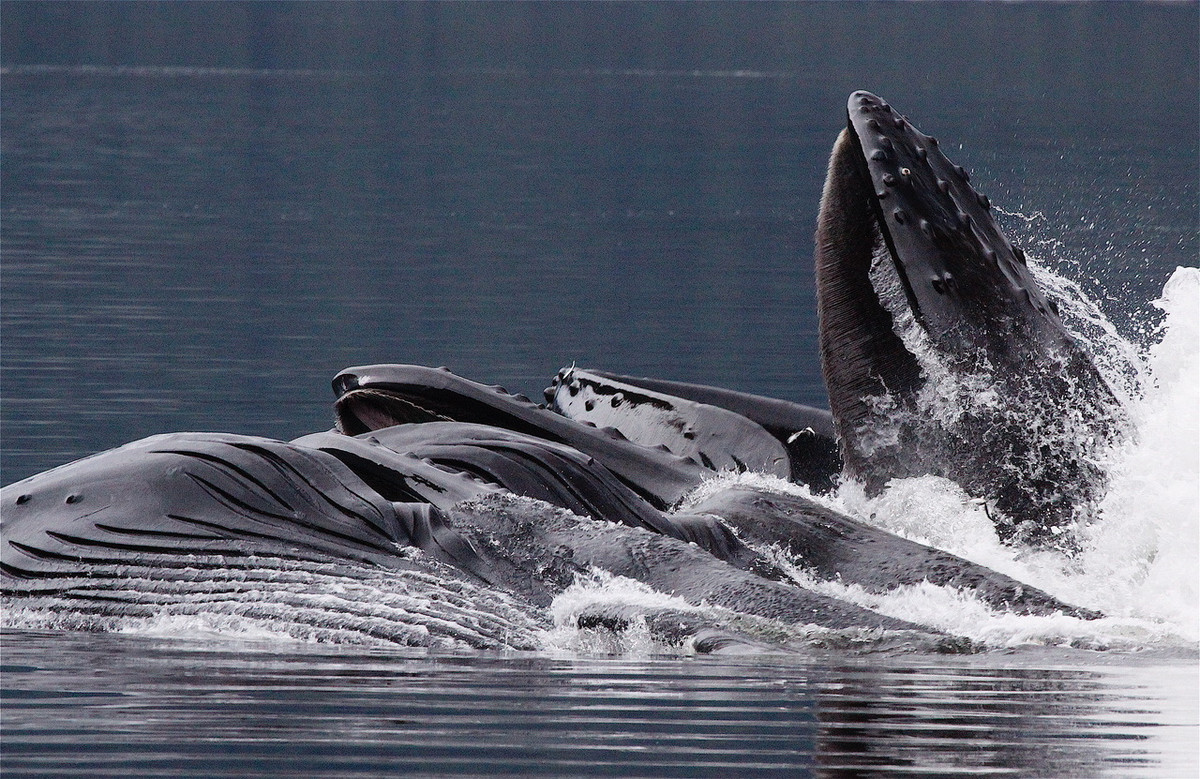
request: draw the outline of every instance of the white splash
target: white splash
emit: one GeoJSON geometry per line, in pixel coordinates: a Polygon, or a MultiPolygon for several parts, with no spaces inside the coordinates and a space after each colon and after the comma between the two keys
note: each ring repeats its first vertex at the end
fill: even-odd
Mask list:
{"type": "Polygon", "coordinates": [[[576,626],[579,615],[595,607],[616,606],[649,611],[666,610],[685,612],[698,612],[702,609],[681,598],[663,593],[635,580],[594,569],[586,575],[582,575],[553,600],[550,609],[554,627],[541,636],[542,647],[551,653],[647,656],[668,653],[687,654],[687,647],[671,647],[656,641],[643,620],[634,620],[628,629],[618,631],[581,629],[576,626]]]}
{"type": "Polygon", "coordinates": [[[1044,590],[1065,601],[1104,612],[1105,618],[1090,621],[1062,615],[1021,616],[993,609],[969,593],[924,583],[877,595],[856,586],[813,580],[787,559],[774,558],[811,589],[894,616],[970,638],[992,648],[1034,645],[1134,651],[1151,648],[1194,649],[1200,638],[1200,330],[1200,268],[1178,268],[1155,303],[1165,314],[1154,345],[1142,351],[1125,339],[1074,284],[1039,268],[1039,281],[1059,303],[1075,336],[1088,349],[1128,411],[1135,433],[1104,455],[1111,485],[1096,517],[1080,532],[1084,548],[1074,555],[1002,545],[984,507],[951,481],[933,476],[893,480],[880,495],[869,499],[857,483],[845,483],[831,496],[812,495],[806,488],[755,474],[724,475],[702,486],[688,501],[693,504],[734,485],[801,495],[902,537],[943,549],[1044,590]]]}
{"type": "MultiPolygon", "coordinates": [[[[1200,268],[1178,268],[1155,304],[1166,313],[1156,344],[1143,354],[1122,338],[1093,305],[1080,310],[1075,294],[1059,300],[1089,322],[1089,333],[1075,333],[1090,350],[1104,350],[1096,364],[1124,398],[1136,434],[1107,453],[1110,487],[1095,520],[1082,530],[1083,551],[1070,557],[1054,552],[1016,549],[1000,544],[984,511],[953,483],[935,477],[895,480],[879,496],[869,500],[855,484],[843,485],[829,505],[901,536],[942,548],[1043,589],[1064,600],[1103,611],[1107,618],[1087,622],[1065,616],[1025,617],[993,612],[973,598],[925,584],[878,597],[829,583],[817,587],[890,615],[912,619],[995,646],[1034,644],[1135,649],[1157,646],[1194,646],[1200,638],[1200,278],[1200,268]]],[[[1063,281],[1044,282],[1051,273],[1041,270],[1039,280],[1050,290],[1079,290],[1063,281]]]]}
{"type": "Polygon", "coordinates": [[[1200,268],[1178,268],[1155,305],[1166,313],[1161,340],[1150,349],[1146,363],[1150,379],[1139,401],[1131,408],[1139,436],[1114,456],[1110,489],[1101,507],[1102,520],[1090,529],[1088,549],[1082,561],[1084,570],[1095,574],[1094,586],[1104,590],[1110,613],[1142,614],[1187,627],[1193,639],[1200,638],[1200,600],[1197,577],[1200,554],[1200,310],[1200,268]]]}

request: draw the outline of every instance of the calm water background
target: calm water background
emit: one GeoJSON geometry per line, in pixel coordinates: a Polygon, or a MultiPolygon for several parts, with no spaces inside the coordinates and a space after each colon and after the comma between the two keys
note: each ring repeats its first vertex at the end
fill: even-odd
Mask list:
{"type": "MultiPolygon", "coordinates": [[[[1198,4],[601,4],[557,5],[5,3],[0,8],[0,481],[7,484],[60,463],[152,433],[189,429],[292,437],[331,425],[329,378],[344,366],[373,362],[444,364],[467,376],[534,394],[566,363],[717,384],[817,404],[825,402],[816,356],[811,242],[826,161],[852,89],[875,90],[933,135],[1010,217],[1005,224],[1041,260],[1083,284],[1128,337],[1144,341],[1154,320],[1149,304],[1175,266],[1197,264],[1198,4]]],[[[73,770],[91,775],[295,771],[332,776],[421,768],[430,773],[713,775],[894,770],[1088,776],[1188,776],[1195,756],[1195,658],[1121,658],[1078,652],[956,659],[821,657],[754,661],[412,655],[363,650],[8,631],[4,636],[4,773],[73,770]]]]}

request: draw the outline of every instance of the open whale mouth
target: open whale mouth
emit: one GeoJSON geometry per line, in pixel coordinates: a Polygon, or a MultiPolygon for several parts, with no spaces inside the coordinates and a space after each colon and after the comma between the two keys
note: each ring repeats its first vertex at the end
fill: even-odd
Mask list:
{"type": "Polygon", "coordinates": [[[854,407],[867,397],[913,392],[923,381],[914,348],[902,338],[905,326],[914,323],[948,364],[963,371],[1012,362],[1034,351],[1053,353],[1072,346],[1053,304],[1043,296],[1028,269],[1023,251],[1004,236],[992,214],[989,198],[971,186],[969,172],[946,157],[935,138],[921,132],[883,100],[868,92],[857,91],[848,98],[847,125],[835,142],[818,221],[816,265],[823,365],[835,417],[849,424],[861,424],[866,410],[854,407]]]}
{"type": "Polygon", "coordinates": [[[444,369],[397,365],[353,368],[342,371],[333,379],[333,388],[338,397],[335,404],[338,428],[347,435],[356,435],[394,425],[443,421],[460,421],[504,427],[530,433],[538,432],[533,426],[524,423],[507,410],[501,400],[511,400],[513,406],[525,407],[533,405],[522,395],[509,395],[502,387],[481,385],[461,379],[444,369]]]}
{"type": "Polygon", "coordinates": [[[1115,416],[1110,390],[1065,328],[1054,305],[1039,291],[1022,250],[1006,238],[992,215],[990,200],[971,185],[968,171],[946,158],[935,138],[924,134],[877,96],[860,90],[848,97],[847,124],[833,147],[818,223],[815,258],[822,367],[846,473],[877,493],[890,479],[929,474],[951,478],[976,496],[988,499],[1016,523],[1027,521],[1042,530],[1069,522],[1075,507],[1087,505],[1099,492],[1103,477],[1090,463],[1097,442],[1110,440],[1108,429],[1115,416]]]}
{"type": "Polygon", "coordinates": [[[971,186],[968,172],[945,157],[936,138],[926,135],[874,94],[858,90],[848,98],[847,124],[833,148],[818,224],[816,263],[823,367],[831,394],[834,414],[856,425],[864,412],[852,406],[864,397],[912,391],[921,383],[918,362],[898,332],[906,322],[915,323],[953,366],[969,369],[1024,351],[1031,341],[1056,350],[1069,341],[1052,304],[1042,295],[1026,265],[1024,252],[1006,239],[993,217],[989,198],[971,186]]]}
{"type": "Polygon", "coordinates": [[[452,421],[454,417],[436,410],[438,402],[396,392],[371,388],[354,388],[346,391],[337,399],[335,406],[339,431],[349,435],[356,435],[396,425],[440,421],[452,421]]]}

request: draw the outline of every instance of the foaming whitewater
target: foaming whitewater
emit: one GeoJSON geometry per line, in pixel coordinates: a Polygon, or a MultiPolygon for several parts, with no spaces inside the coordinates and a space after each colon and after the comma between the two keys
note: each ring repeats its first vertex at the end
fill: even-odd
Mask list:
{"type": "MultiPolygon", "coordinates": [[[[1047,591],[1065,601],[1102,611],[1107,617],[1092,622],[1065,616],[1021,616],[995,611],[968,593],[922,583],[881,596],[836,583],[808,580],[809,587],[893,616],[902,617],[969,638],[991,648],[1034,644],[1099,649],[1194,648],[1200,637],[1200,599],[1197,586],[1200,555],[1200,268],[1178,268],[1154,304],[1166,314],[1153,345],[1142,351],[1124,339],[1077,287],[1045,270],[1039,272],[1070,324],[1086,323],[1074,332],[1116,391],[1131,421],[1131,433],[1102,454],[1110,485],[1094,515],[1073,530],[1080,542],[1076,553],[1002,545],[984,506],[951,481],[933,476],[893,480],[880,495],[869,499],[859,485],[846,482],[833,496],[812,496],[802,488],[757,476],[730,476],[704,486],[705,491],[721,489],[733,482],[749,482],[758,488],[800,493],[898,535],[952,552],[1047,591]]],[[[804,579],[804,570],[792,564],[791,574],[804,579]]]]}
{"type": "Polygon", "coordinates": [[[1143,614],[1179,625],[1196,641],[1200,619],[1197,572],[1200,555],[1200,300],[1200,268],[1178,268],[1155,303],[1165,314],[1160,340],[1150,348],[1146,361],[1148,378],[1142,395],[1130,410],[1139,435],[1113,455],[1111,487],[1101,507],[1101,520],[1087,530],[1088,544],[1081,564],[1096,575],[1095,587],[1102,589],[1113,613],[1143,614]]]}

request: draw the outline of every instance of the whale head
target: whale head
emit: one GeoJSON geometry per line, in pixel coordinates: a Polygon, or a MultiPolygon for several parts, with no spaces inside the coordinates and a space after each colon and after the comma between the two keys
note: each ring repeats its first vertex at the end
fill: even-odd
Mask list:
{"type": "Polygon", "coordinates": [[[990,199],[972,186],[969,173],[946,157],[936,138],[924,134],[878,96],[859,90],[848,98],[847,123],[833,147],[816,232],[816,265],[821,361],[847,475],[878,493],[890,479],[931,474],[950,478],[988,504],[1001,536],[1040,543],[1054,539],[1086,512],[1103,490],[1103,472],[1095,463],[1101,448],[1111,441],[1120,415],[1112,393],[1060,319],[1056,306],[1039,288],[1023,251],[1006,237],[993,217],[990,199]]]}

